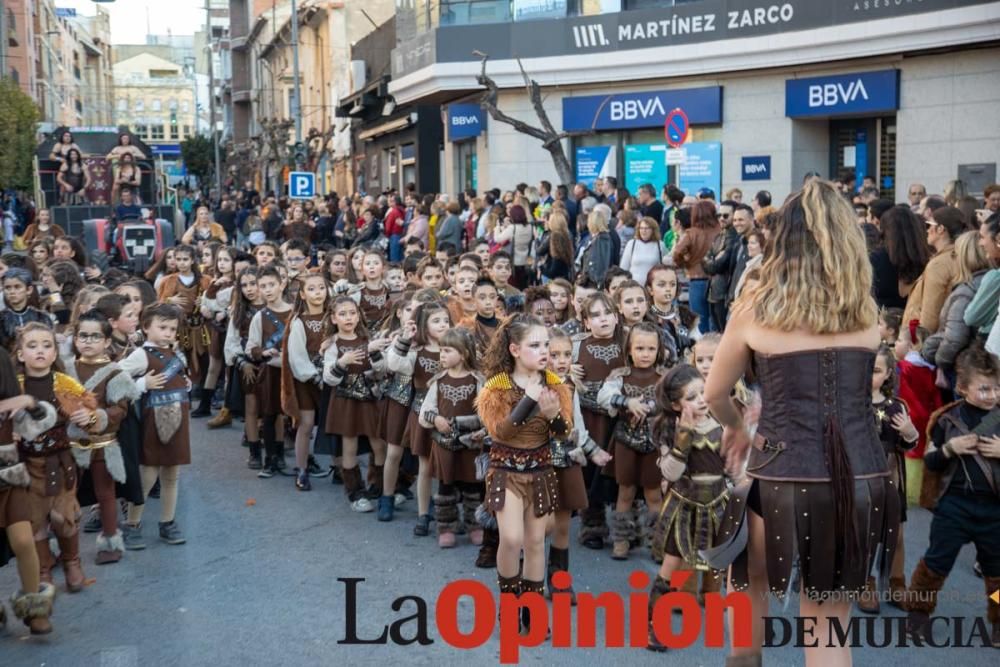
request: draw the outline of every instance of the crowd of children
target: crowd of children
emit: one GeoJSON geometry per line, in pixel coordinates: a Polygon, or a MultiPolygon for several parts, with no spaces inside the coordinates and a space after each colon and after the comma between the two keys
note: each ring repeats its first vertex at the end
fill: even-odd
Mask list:
{"type": "MultiPolygon", "coordinates": [[[[52,571],[59,561],[71,593],[84,586],[78,536],[81,530],[97,532],[97,565],[119,562],[126,550],[144,549],[143,506],[150,494],[160,497],[159,536],[168,545],[185,543],[176,512],[181,467],[191,464],[190,419],[212,416],[214,396],[222,403],[208,427],[222,428],[241,416],[248,468],[261,478],[291,476],[298,491],[309,492],[314,479],[327,476],[343,486],[350,508],[390,523],[398,507],[416,497],[416,537],[435,531],[439,548],[454,548],[462,535],[479,549],[469,565],[496,569],[500,592],[552,594],[554,572],[569,569],[571,517],[580,514],[579,544],[624,561],[645,548],[660,565],[649,604],[672,590],[671,575],[680,568],[702,573],[701,594],[718,590],[723,578],[699,554],[712,547],[727,499],[742,470],[727,468],[721,451],[722,428],[709,413],[702,393],[720,336],[699,333],[697,317],[681,300],[677,270],[657,263],[639,284],[625,271],[609,271],[602,285],[583,274],[575,284],[560,278],[522,292],[511,285],[511,256],[485,248],[447,258],[414,253],[391,265],[378,249],[319,250],[295,238],[279,246],[267,240],[248,253],[211,241],[171,248],[143,279],[109,271],[100,282],[65,270],[72,258],[4,258],[0,343],[0,523],[5,530],[0,563],[16,557],[21,584],[12,608],[33,633],[49,633],[54,591],[52,571]],[[330,471],[319,467],[315,454],[331,455],[330,471]],[[286,451],[294,452],[293,471],[286,463],[286,451]],[[95,507],[89,521],[80,506],[95,507]]],[[[920,466],[904,464],[925,457],[937,507],[929,550],[912,577],[912,587],[938,591],[962,544],[974,540],[988,587],[1000,584],[997,520],[975,499],[995,498],[1000,427],[994,417],[1000,377],[995,358],[981,351],[964,352],[956,361],[958,404],[940,405],[933,371],[918,353],[923,334],[917,326],[900,337],[900,313],[885,311],[882,318],[884,344],[875,362],[871,400],[891,475],[904,500],[920,466]]],[[[903,607],[906,595],[901,530],[888,586],[903,607]]],[[[750,376],[735,396],[751,425],[756,404],[750,376]]],[[[990,607],[994,643],[1000,643],[996,605],[990,607]]],[[[858,601],[864,611],[878,611],[877,596],[858,601]]],[[[933,612],[932,600],[910,614],[933,612]]],[[[662,648],[651,632],[650,648],[662,648]]]]}

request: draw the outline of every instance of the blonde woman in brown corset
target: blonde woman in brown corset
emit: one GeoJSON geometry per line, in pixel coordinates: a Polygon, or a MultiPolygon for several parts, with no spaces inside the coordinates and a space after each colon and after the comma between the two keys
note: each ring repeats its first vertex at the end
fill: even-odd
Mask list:
{"type": "MultiPolygon", "coordinates": [[[[871,398],[871,376],[879,340],[876,305],[871,295],[872,273],[865,244],[850,206],[831,183],[813,179],[781,208],[761,271],[762,281],[740,297],[717,351],[704,393],[712,415],[724,426],[723,449],[730,473],[740,473],[748,451],[747,484],[733,491],[736,499],[745,491],[744,502],[729,504],[752,510],[746,516],[748,539],[744,556],[735,558],[729,572],[731,590],[748,591],[753,605],[753,641],[751,647],[734,647],[727,665],[760,666],[768,590],[781,598],[791,593],[796,561],[801,575],[800,617],[816,617],[814,644],[805,649],[805,664],[843,667],[851,664],[850,646],[841,647],[829,631],[833,618],[846,628],[853,596],[862,592],[880,544],[882,574],[887,577],[899,527],[899,497],[893,486],[876,427],[871,398]],[[730,392],[751,363],[761,388],[762,410],[753,444],[730,392]]],[[[740,513],[727,510],[721,531],[732,530],[740,513]]]]}
{"type": "MultiPolygon", "coordinates": [[[[558,502],[558,482],[552,466],[550,440],[554,436],[565,438],[573,428],[572,389],[547,369],[549,349],[549,333],[540,320],[532,316],[519,314],[501,324],[487,351],[484,363],[489,378],[477,399],[478,413],[492,441],[489,468],[486,477],[486,509],[496,514],[500,535],[500,544],[497,555],[498,586],[501,594],[544,593],[545,565],[544,543],[548,516],[556,509],[558,502]],[[524,559],[522,574],[518,573],[519,559],[523,549],[524,559]]],[[[521,626],[530,626],[527,609],[522,609],[521,626]]]]}

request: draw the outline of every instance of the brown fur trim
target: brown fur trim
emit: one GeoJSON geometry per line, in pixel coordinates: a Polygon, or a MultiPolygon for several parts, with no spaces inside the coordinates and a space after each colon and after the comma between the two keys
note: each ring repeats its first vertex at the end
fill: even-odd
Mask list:
{"type": "Polygon", "coordinates": [[[935,610],[937,599],[937,592],[942,588],[946,578],[930,570],[922,558],[918,563],[911,577],[907,598],[907,611],[916,611],[931,614],[935,610]]]}
{"type": "Polygon", "coordinates": [[[289,333],[291,329],[291,325],[295,318],[291,318],[288,322],[281,346],[280,401],[282,412],[293,420],[293,424],[297,422],[297,417],[299,414],[299,407],[295,390],[294,379],[292,374],[288,356],[288,347],[289,333]]]}
{"type": "Polygon", "coordinates": [[[510,415],[518,400],[516,393],[512,390],[507,390],[488,386],[493,380],[492,378],[475,399],[477,411],[484,426],[491,435],[496,434],[504,420],[510,415]]]}
{"type": "MultiPolygon", "coordinates": [[[[924,467],[918,503],[923,508],[933,510],[941,494],[941,489],[943,482],[943,475],[939,472],[930,470],[924,467]]],[[[960,405],[962,400],[949,403],[934,411],[929,418],[926,433],[926,446],[925,453],[936,450],[938,446],[933,442],[931,434],[940,419],[953,409],[960,405]]]]}
{"type": "Polygon", "coordinates": [[[573,397],[573,390],[569,385],[561,383],[559,385],[549,385],[556,392],[559,397],[560,403],[560,413],[567,426],[571,429],[574,424],[573,397]]]}

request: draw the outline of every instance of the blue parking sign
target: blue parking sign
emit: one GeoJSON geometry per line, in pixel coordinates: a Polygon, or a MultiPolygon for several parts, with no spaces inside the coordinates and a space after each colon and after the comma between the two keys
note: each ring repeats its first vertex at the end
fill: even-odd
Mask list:
{"type": "Polygon", "coordinates": [[[288,181],[289,197],[298,199],[314,197],[316,193],[316,175],[311,172],[293,172],[289,172],[289,183],[288,181]]]}

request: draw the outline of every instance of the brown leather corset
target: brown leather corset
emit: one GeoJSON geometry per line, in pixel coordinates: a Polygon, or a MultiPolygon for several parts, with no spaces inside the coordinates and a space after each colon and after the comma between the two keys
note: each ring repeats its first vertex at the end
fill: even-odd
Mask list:
{"type": "Polygon", "coordinates": [[[786,481],[830,481],[829,440],[836,439],[843,443],[853,478],[888,475],[887,462],[876,427],[871,398],[871,380],[876,353],[860,348],[831,348],[773,355],[756,354],[753,360],[762,395],[762,412],[749,460],[747,473],[756,478],[786,481]]]}

